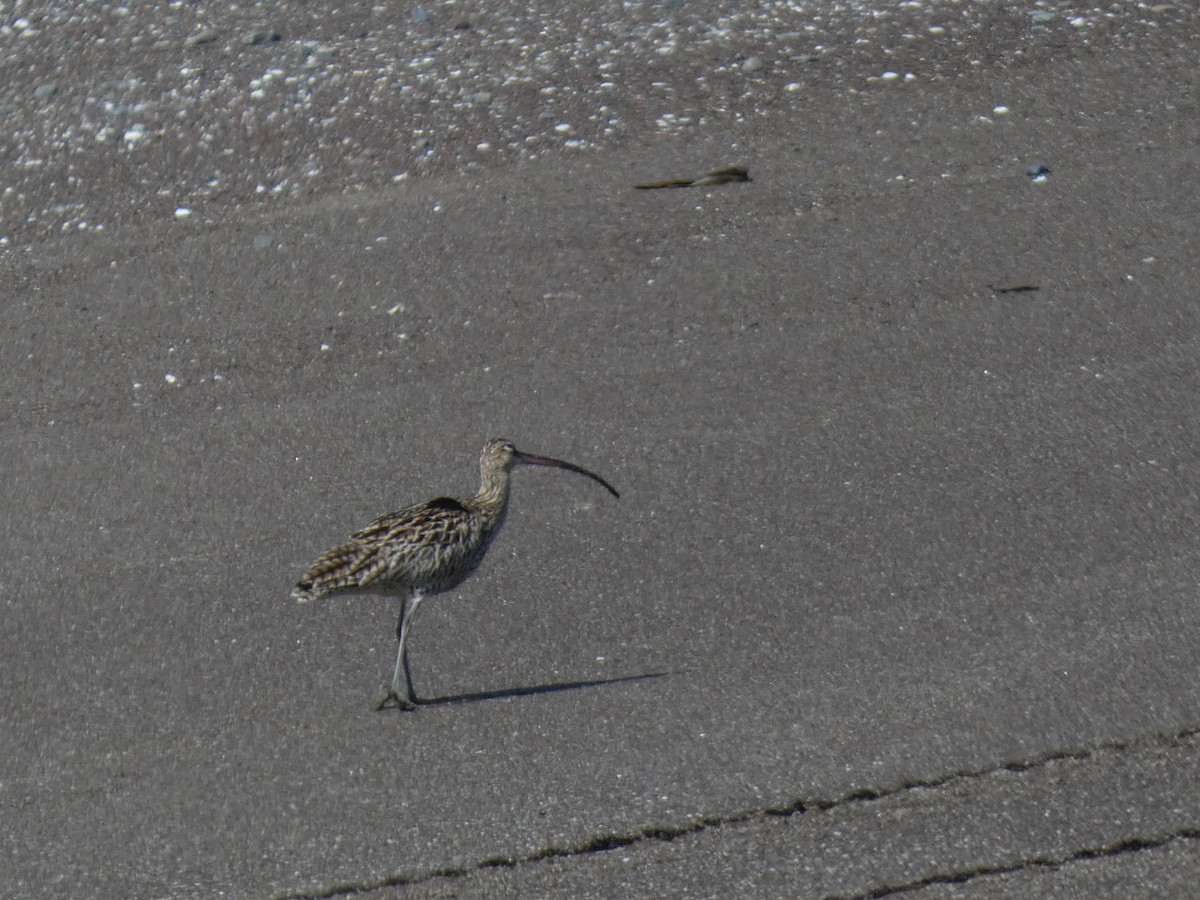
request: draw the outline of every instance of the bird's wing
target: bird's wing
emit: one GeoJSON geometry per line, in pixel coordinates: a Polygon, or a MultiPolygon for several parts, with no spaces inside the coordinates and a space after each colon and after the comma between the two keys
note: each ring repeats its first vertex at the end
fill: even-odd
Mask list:
{"type": "Polygon", "coordinates": [[[398,511],[383,515],[364,528],[354,532],[350,537],[352,542],[375,543],[381,545],[403,545],[411,543],[430,544],[452,542],[470,528],[471,512],[459,501],[445,496],[398,511]]]}
{"type": "Polygon", "coordinates": [[[470,533],[471,515],[467,508],[452,498],[437,499],[381,516],[364,528],[352,533],[348,541],[330,549],[311,565],[297,586],[297,591],[307,599],[344,589],[367,588],[380,581],[386,582],[405,569],[419,555],[461,545],[470,533]]]}
{"type": "Polygon", "coordinates": [[[352,540],[329,549],[306,570],[292,595],[302,602],[318,598],[330,592],[350,588],[365,587],[378,578],[386,568],[378,547],[352,540]]]}

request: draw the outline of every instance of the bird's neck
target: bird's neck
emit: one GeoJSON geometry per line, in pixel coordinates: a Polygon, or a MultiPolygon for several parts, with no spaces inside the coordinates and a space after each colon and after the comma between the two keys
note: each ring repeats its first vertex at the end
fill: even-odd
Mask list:
{"type": "Polygon", "coordinates": [[[489,520],[489,524],[494,524],[502,519],[506,510],[509,496],[509,473],[505,471],[495,473],[485,473],[478,492],[473,499],[473,505],[489,520]]]}

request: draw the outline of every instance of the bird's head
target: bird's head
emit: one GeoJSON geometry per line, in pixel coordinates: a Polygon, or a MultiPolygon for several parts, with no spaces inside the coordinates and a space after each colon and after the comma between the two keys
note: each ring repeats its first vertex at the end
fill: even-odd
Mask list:
{"type": "Polygon", "coordinates": [[[493,438],[486,443],[481,454],[481,471],[486,479],[490,473],[506,472],[516,465],[527,465],[556,467],[583,475],[599,483],[615,497],[619,497],[618,492],[607,482],[594,473],[568,462],[548,457],[537,456],[518,451],[509,440],[502,438],[493,438]]]}
{"type": "Polygon", "coordinates": [[[508,471],[519,461],[520,454],[511,441],[504,438],[493,438],[486,443],[482,451],[480,459],[481,469],[485,471],[508,471]]]}

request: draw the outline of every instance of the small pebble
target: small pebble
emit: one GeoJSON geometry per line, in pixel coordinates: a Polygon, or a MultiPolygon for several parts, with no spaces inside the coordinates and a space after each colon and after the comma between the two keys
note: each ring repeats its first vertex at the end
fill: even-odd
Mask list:
{"type": "Polygon", "coordinates": [[[253,245],[254,249],[259,250],[267,248],[273,243],[274,240],[271,234],[262,233],[257,235],[253,239],[253,245]]]}
{"type": "Polygon", "coordinates": [[[180,221],[189,219],[192,214],[192,209],[185,207],[177,207],[174,212],[174,217],[180,221]]]}
{"type": "Polygon", "coordinates": [[[751,56],[744,60],[741,66],[743,73],[753,73],[761,70],[764,64],[760,58],[756,56],[751,56]]]}
{"type": "Polygon", "coordinates": [[[1042,179],[1052,171],[1042,163],[1033,163],[1028,166],[1026,170],[1027,176],[1034,179],[1042,179]]]}
{"type": "Polygon", "coordinates": [[[214,42],[218,37],[218,32],[211,28],[202,28],[201,30],[189,36],[185,41],[185,46],[196,46],[214,42]]]}
{"type": "Polygon", "coordinates": [[[272,29],[260,29],[243,35],[242,40],[243,44],[251,46],[258,46],[263,44],[276,42],[280,41],[281,37],[280,33],[272,29]]]}
{"type": "Polygon", "coordinates": [[[43,83],[37,85],[32,92],[35,99],[42,100],[48,99],[54,96],[57,92],[57,86],[53,83],[43,83]]]}

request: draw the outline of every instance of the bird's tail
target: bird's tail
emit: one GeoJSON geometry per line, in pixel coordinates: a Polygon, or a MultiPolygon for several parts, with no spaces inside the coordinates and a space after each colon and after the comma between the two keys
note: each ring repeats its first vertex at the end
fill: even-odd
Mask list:
{"type": "Polygon", "coordinates": [[[320,598],[323,592],[318,591],[311,582],[300,582],[292,591],[290,595],[291,599],[296,602],[301,604],[311,602],[320,598]]]}

